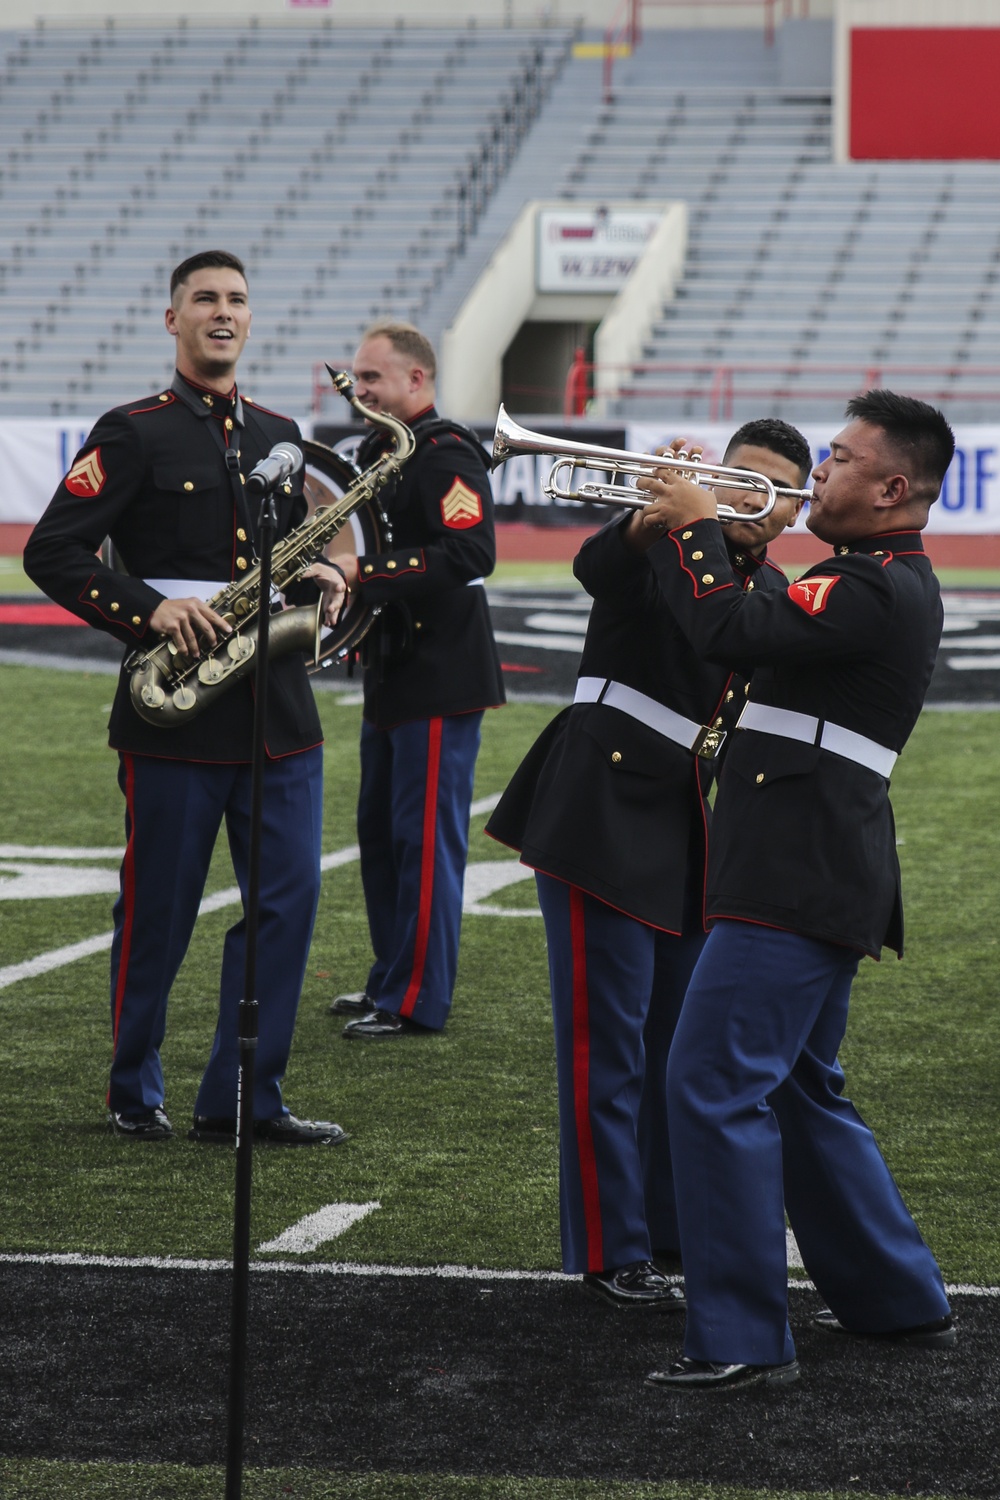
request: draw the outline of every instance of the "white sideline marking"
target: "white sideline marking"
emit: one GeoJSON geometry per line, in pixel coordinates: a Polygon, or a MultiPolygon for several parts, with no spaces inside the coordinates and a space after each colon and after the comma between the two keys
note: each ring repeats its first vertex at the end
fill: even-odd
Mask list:
{"type": "Polygon", "coordinates": [[[341,1203],[328,1204],[318,1211],[305,1216],[274,1239],[259,1246],[258,1253],[271,1252],[307,1253],[322,1244],[339,1236],[354,1224],[381,1206],[378,1200],[361,1204],[341,1203]]]}
{"type": "MultiPolygon", "coordinates": [[[[312,1263],[273,1261],[250,1263],[250,1270],[255,1273],[295,1273],[303,1275],[338,1275],[377,1278],[425,1278],[487,1282],[575,1282],[580,1278],[555,1271],[503,1270],[452,1265],[425,1267],[330,1262],[312,1263]]],[[[232,1269],[232,1261],[162,1257],[119,1257],[77,1253],[9,1253],[0,1253],[0,1264],[27,1264],[64,1266],[68,1268],[155,1269],[178,1271],[228,1271],[232,1269]]],[[[1000,1298],[1000,1287],[946,1283],[945,1290],[948,1296],[976,1296],[1000,1298]]],[[[788,1290],[815,1291],[812,1281],[797,1278],[788,1280],[788,1290]]],[[[679,1282],[682,1277],[668,1276],[668,1280],[679,1282]]]]}
{"type": "Polygon", "coordinates": [[[791,1268],[804,1269],[803,1262],[793,1233],[790,1228],[786,1228],[786,1239],[787,1265],[791,1268]]]}
{"type": "MultiPolygon", "coordinates": [[[[113,933],[107,932],[0,969],[0,991],[21,980],[35,977],[112,947],[113,933]]],[[[236,904],[241,900],[238,887],[232,887],[215,893],[203,900],[199,908],[199,916],[236,904]]],[[[356,844],[322,857],[320,864],[323,871],[348,864],[360,858],[360,848],[356,844]]],[[[475,816],[492,811],[499,801],[500,793],[474,801],[469,811],[475,816]]]]}

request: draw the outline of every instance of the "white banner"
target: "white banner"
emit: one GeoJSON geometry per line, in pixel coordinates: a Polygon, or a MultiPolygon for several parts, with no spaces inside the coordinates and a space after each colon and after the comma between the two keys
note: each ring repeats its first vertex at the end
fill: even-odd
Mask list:
{"type": "MultiPolygon", "coordinates": [[[[957,450],[938,501],[931,507],[927,534],[1000,534],[1000,426],[972,425],[954,427],[957,450]]],[[[721,463],[734,424],[658,424],[643,422],[627,425],[627,447],[633,451],[651,452],[678,437],[703,447],[705,459],[721,463]]],[[[823,461],[829,453],[829,441],[844,426],[841,421],[831,425],[803,424],[799,429],[811,447],[814,465],[823,461]]],[[[793,530],[805,532],[805,506],[793,530]]]]}
{"type": "Polygon", "coordinates": [[[637,263],[648,240],[662,222],[662,212],[567,208],[539,211],[537,222],[536,290],[540,292],[611,292],[620,290],[637,263]]]}
{"type": "MultiPolygon", "coordinates": [[[[36,521],[85,440],[91,424],[84,418],[0,420],[0,523],[30,524],[36,521]]],[[[1000,534],[1000,425],[955,426],[956,454],[939,500],[930,511],[929,534],[1000,534]]],[[[627,425],[626,446],[633,451],[651,451],[677,437],[702,445],[706,459],[721,462],[733,425],[672,423],[668,428],[646,422],[627,425]]],[[[493,483],[498,503],[503,504],[518,485],[533,493],[527,503],[541,508],[551,503],[539,488],[551,465],[549,460],[532,456],[510,461],[494,473],[493,483]]],[[[830,437],[842,426],[839,422],[828,427],[810,423],[800,428],[811,448],[816,464],[826,457],[830,437]]],[[[805,530],[804,519],[800,517],[795,530],[805,530]]],[[[579,428],[580,440],[586,442],[586,428],[579,428]]]]}

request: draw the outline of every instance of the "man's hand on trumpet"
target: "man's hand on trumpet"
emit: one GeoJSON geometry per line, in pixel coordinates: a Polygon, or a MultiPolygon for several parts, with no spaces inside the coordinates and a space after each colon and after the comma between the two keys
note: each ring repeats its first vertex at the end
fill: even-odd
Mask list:
{"type": "MultiPolygon", "coordinates": [[[[634,552],[644,552],[663,536],[664,531],[693,519],[717,515],[716,499],[713,492],[702,488],[688,478],[685,470],[664,468],[637,478],[636,489],[650,494],[650,503],[633,513],[625,532],[626,542],[634,552]]],[[[691,458],[696,463],[701,459],[701,446],[689,446],[683,439],[675,439],[666,447],[656,449],[656,455],[673,459],[691,458]]]]}

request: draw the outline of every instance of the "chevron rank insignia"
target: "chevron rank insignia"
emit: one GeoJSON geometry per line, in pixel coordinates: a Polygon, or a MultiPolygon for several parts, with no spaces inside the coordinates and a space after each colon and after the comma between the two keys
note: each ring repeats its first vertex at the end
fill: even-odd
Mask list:
{"type": "Polygon", "coordinates": [[[478,524],[483,520],[483,510],[481,496],[465,484],[460,478],[456,477],[452,485],[441,501],[441,512],[443,521],[446,526],[453,529],[466,529],[478,524]]]}
{"type": "Polygon", "coordinates": [[[67,489],[75,496],[85,498],[96,496],[101,492],[107,477],[100,460],[100,447],[81,457],[71,468],[64,481],[67,489]]]}
{"type": "Polygon", "coordinates": [[[839,575],[822,577],[815,576],[799,580],[789,586],[788,595],[791,600],[808,614],[815,615],[823,612],[827,605],[829,594],[833,587],[840,579],[839,575]]]}

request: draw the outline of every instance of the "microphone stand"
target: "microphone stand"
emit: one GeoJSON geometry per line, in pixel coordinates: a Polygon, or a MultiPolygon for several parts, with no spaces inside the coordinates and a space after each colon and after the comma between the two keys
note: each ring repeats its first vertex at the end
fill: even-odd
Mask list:
{"type": "Polygon", "coordinates": [[[239,1054],[230,1375],[225,1500],[241,1500],[245,1414],[254,1112],[254,1068],[258,1031],[257,970],[261,840],[268,676],[268,645],[271,597],[273,547],[277,529],[277,513],[274,495],[277,479],[262,493],[259,528],[260,546],[260,601],[255,670],[255,702],[252,753],[251,811],[246,914],[244,989],[239,1008],[239,1054]]]}

